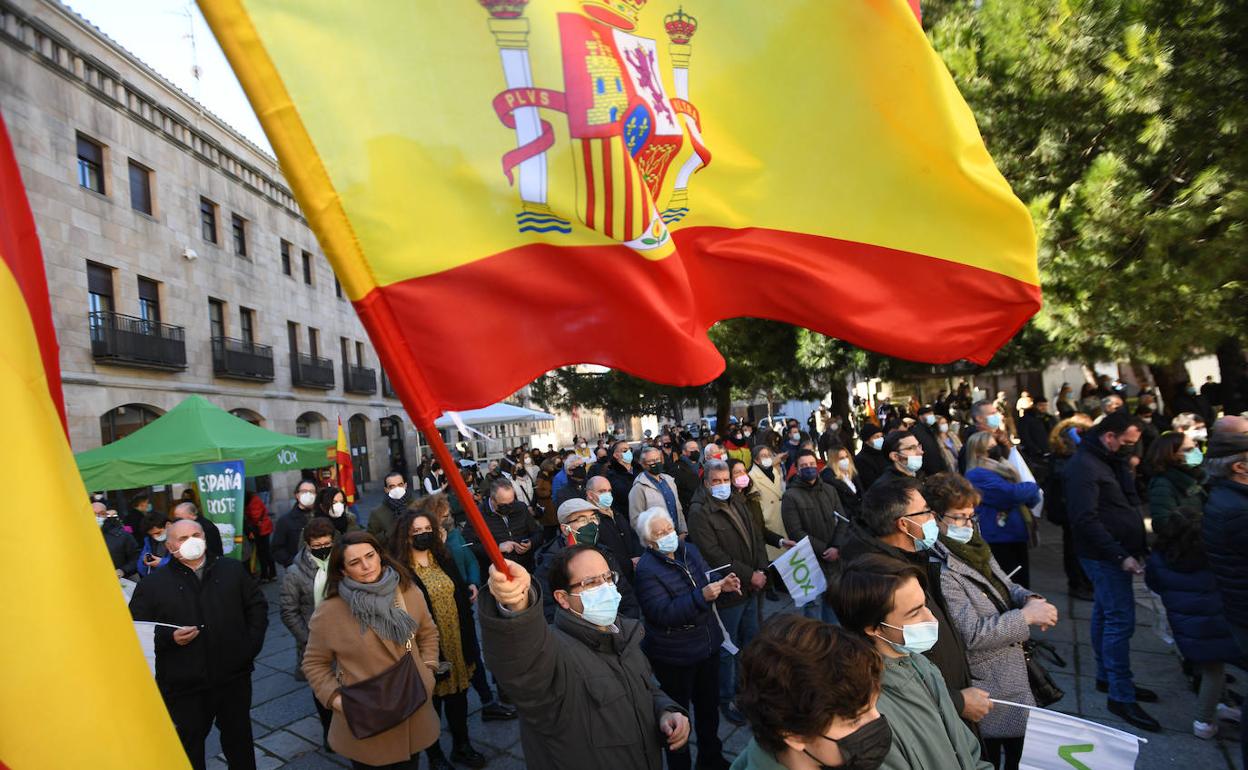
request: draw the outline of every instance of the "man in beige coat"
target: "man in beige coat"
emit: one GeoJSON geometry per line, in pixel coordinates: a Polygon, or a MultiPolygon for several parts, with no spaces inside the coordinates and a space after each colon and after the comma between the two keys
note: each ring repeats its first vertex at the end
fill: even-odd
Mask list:
{"type": "Polygon", "coordinates": [[[653,507],[665,508],[672,517],[676,532],[683,535],[688,532],[674,477],[662,472],[663,464],[662,452],[658,447],[648,446],[641,450],[641,462],[642,472],[637,474],[629,494],[629,512],[630,526],[635,529],[638,518],[642,512],[653,507]]]}

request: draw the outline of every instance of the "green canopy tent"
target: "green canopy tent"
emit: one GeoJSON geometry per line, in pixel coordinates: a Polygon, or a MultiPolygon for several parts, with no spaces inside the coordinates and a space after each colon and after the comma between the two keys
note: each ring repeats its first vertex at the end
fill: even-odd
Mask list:
{"type": "Polygon", "coordinates": [[[87,490],[114,490],[192,481],[194,477],[193,464],[201,462],[242,459],[247,477],[283,471],[322,467],[332,463],[331,449],[335,441],[306,439],[280,434],[254,425],[225,411],[199,396],[190,396],[169,412],[137,431],[111,444],[75,454],[75,459],[87,490]]]}

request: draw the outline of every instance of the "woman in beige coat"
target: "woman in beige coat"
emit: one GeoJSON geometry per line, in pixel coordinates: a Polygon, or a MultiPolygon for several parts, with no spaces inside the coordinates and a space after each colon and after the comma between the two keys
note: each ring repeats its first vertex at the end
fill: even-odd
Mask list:
{"type": "Polygon", "coordinates": [[[364,531],[349,531],[330,555],[325,599],[310,619],[308,640],[302,668],[317,699],[333,711],[329,735],[330,748],[353,761],[353,768],[386,767],[395,770],[417,770],[420,753],[437,741],[441,727],[430,696],[406,721],[367,739],[355,739],[343,715],[339,688],[376,676],[392,666],[405,652],[409,638],[426,693],[432,695],[435,685],[433,669],[439,662],[438,632],[423,596],[404,568],[383,552],[376,538],[364,531]]]}
{"type": "MultiPolygon", "coordinates": [[[[758,494],[765,525],[770,530],[781,533],[785,531],[781,513],[781,502],[785,489],[785,483],[782,473],[774,467],[774,453],[769,447],[761,446],[755,448],[753,457],[754,463],[749,471],[749,475],[758,494]]],[[[783,553],[783,549],[767,545],[768,560],[773,561],[783,553]]]]}

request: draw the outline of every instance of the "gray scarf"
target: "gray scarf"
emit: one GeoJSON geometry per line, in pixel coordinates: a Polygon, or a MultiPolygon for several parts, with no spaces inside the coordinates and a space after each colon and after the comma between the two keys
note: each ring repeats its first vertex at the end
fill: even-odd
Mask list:
{"type": "Polygon", "coordinates": [[[418,627],[417,621],[396,604],[395,594],[399,584],[399,574],[392,568],[387,566],[376,582],[367,584],[358,582],[344,576],[338,585],[338,593],[347,603],[353,615],[361,623],[361,632],[371,628],[380,637],[402,645],[410,639],[418,627]]]}

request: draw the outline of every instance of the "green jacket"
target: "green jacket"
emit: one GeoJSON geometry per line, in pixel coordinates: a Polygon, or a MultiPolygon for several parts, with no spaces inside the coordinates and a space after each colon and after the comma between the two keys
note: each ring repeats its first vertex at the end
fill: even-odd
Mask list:
{"type": "Polygon", "coordinates": [[[893,734],[893,747],[882,766],[883,770],[992,770],[991,765],[981,758],[979,741],[959,716],[950,698],[943,678],[937,668],[922,655],[910,655],[900,658],[885,657],[881,693],[876,708],[888,718],[893,734]]]}
{"type": "Polygon", "coordinates": [[[1207,494],[1200,484],[1198,475],[1184,469],[1171,467],[1161,474],[1152,478],[1148,488],[1148,498],[1153,532],[1158,533],[1162,530],[1170,517],[1182,506],[1190,506],[1198,511],[1202,510],[1207,494]]]}
{"type": "Polygon", "coordinates": [[[786,770],[785,766],[757,744],[752,738],[745,748],[731,764],[730,770],[786,770]]]}

